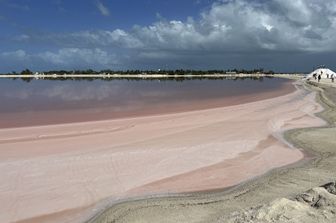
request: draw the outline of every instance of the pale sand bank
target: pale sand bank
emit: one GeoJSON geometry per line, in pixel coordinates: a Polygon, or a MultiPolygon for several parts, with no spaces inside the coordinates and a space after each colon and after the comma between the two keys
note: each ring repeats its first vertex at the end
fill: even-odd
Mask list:
{"type": "MultiPolygon", "coordinates": [[[[281,139],[282,132],[289,129],[324,125],[323,121],[312,115],[322,109],[314,100],[314,93],[308,93],[303,90],[298,90],[285,96],[235,106],[165,115],[107,121],[33,127],[0,130],[0,211],[5,214],[0,215],[0,222],[11,222],[42,217],[43,222],[77,222],[82,220],[83,215],[75,211],[83,208],[90,207],[103,199],[108,198],[113,201],[130,197],[156,194],[218,189],[235,185],[243,181],[265,173],[270,169],[290,164],[303,158],[302,152],[288,147],[281,139]],[[75,210],[73,215],[67,210],[75,210]],[[52,213],[60,213],[61,217],[56,215],[52,213]]],[[[92,214],[95,208],[87,208],[87,214],[92,214]]]]}

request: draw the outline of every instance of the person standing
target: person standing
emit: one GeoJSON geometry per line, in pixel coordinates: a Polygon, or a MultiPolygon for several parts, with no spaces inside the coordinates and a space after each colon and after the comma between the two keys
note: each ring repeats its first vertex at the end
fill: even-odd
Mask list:
{"type": "Polygon", "coordinates": [[[318,82],[320,82],[321,78],[321,74],[319,74],[318,77],[318,82]]]}
{"type": "Polygon", "coordinates": [[[334,74],[331,74],[331,81],[334,82],[334,74]]]}

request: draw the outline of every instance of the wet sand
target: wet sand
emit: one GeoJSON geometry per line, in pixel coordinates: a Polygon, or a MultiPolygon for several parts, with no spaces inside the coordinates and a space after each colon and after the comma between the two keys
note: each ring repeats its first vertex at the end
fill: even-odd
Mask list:
{"type": "Polygon", "coordinates": [[[271,169],[291,164],[304,158],[304,154],[299,150],[291,148],[282,139],[282,134],[285,130],[326,124],[312,114],[322,109],[314,100],[314,94],[300,90],[296,91],[286,95],[244,104],[189,112],[101,121],[4,129],[0,130],[0,176],[2,180],[0,191],[0,208],[2,213],[0,221],[5,223],[19,221],[28,222],[34,219],[43,219],[43,222],[79,222],[98,211],[94,204],[107,198],[109,203],[130,197],[172,193],[219,189],[235,185],[265,173],[271,169]]]}

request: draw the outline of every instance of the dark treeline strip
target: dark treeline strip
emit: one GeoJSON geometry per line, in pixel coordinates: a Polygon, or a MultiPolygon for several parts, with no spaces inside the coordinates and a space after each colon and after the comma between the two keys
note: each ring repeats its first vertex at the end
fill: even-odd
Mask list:
{"type": "MultiPolygon", "coordinates": [[[[266,74],[274,74],[273,70],[265,70],[261,68],[259,69],[253,69],[249,70],[243,69],[219,70],[191,70],[187,69],[167,70],[112,70],[108,69],[97,71],[91,69],[81,70],[71,70],[73,71],[65,70],[54,70],[38,72],[40,74],[55,74],[59,75],[68,74],[120,74],[130,74],[134,75],[139,74],[147,74],[149,75],[154,74],[177,75],[193,75],[216,74],[237,74],[241,73],[246,74],[255,74],[259,73],[266,74]]],[[[14,71],[10,73],[6,73],[6,75],[15,75],[20,74],[24,75],[35,74],[31,70],[26,69],[18,73],[14,71]]]]}
{"type": "MultiPolygon", "coordinates": [[[[254,80],[263,81],[265,77],[266,78],[273,78],[272,76],[260,77],[254,76],[256,77],[177,77],[179,78],[173,77],[166,77],[155,78],[147,77],[145,78],[127,77],[105,78],[101,77],[65,77],[59,78],[45,77],[40,80],[62,81],[96,81],[94,80],[109,81],[121,80],[132,81],[172,81],[181,82],[189,80],[231,80],[236,81],[249,79],[254,80]]],[[[14,78],[9,78],[15,80],[21,79],[22,81],[29,82],[30,82],[36,79],[32,77],[22,77],[20,78],[16,77],[12,77],[14,78]]]]}

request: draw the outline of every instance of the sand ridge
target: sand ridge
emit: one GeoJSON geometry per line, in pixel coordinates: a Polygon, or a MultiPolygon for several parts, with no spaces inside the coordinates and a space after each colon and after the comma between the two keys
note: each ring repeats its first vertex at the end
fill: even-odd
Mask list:
{"type": "MultiPolygon", "coordinates": [[[[282,132],[289,129],[324,125],[324,122],[312,115],[322,109],[314,100],[314,94],[299,89],[294,92],[280,97],[234,106],[173,114],[105,121],[8,129],[0,130],[0,176],[2,180],[0,188],[0,208],[4,214],[0,216],[0,222],[13,222],[68,210],[91,206],[103,199],[110,197],[115,200],[135,196],[143,196],[153,194],[183,192],[216,189],[235,185],[245,180],[264,173],[270,169],[290,164],[303,158],[302,151],[291,148],[280,140],[282,132]]],[[[76,216],[72,217],[66,216],[70,223],[82,220],[76,216]]],[[[47,222],[54,222],[51,217],[47,222]]]]}

